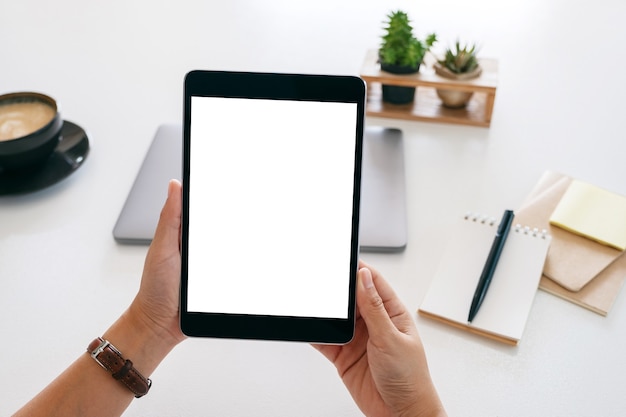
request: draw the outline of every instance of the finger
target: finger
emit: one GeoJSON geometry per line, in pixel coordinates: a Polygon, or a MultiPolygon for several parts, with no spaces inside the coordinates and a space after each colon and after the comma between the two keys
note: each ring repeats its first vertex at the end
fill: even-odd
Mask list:
{"type": "Polygon", "coordinates": [[[396,327],[403,333],[411,333],[414,324],[410,314],[392,287],[383,277],[378,271],[362,261],[360,261],[359,266],[368,268],[371,271],[374,283],[379,295],[382,299],[389,318],[390,316],[396,327]]]}
{"type": "Polygon", "coordinates": [[[393,333],[396,329],[385,307],[383,299],[379,293],[376,285],[385,281],[381,279],[377,279],[377,284],[375,284],[372,273],[368,267],[364,267],[359,270],[358,275],[357,302],[361,315],[366,323],[369,335],[374,340],[384,340],[393,333]]]}
{"type": "Polygon", "coordinates": [[[366,268],[371,272],[372,280],[374,281],[376,289],[385,304],[389,301],[393,300],[398,298],[395,292],[391,286],[376,269],[371,266],[363,261],[359,261],[359,269],[366,268]]]}
{"type": "Polygon", "coordinates": [[[182,187],[180,182],[176,180],[171,180],[168,185],[168,195],[165,203],[162,209],[155,233],[154,241],[172,242],[178,245],[181,221],[182,201],[182,196],[181,191],[182,187]]]}

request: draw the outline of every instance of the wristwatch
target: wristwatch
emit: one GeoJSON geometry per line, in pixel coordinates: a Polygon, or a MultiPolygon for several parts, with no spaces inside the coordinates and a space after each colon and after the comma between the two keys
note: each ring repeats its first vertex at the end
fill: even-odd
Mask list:
{"type": "Polygon", "coordinates": [[[128,359],[124,359],[120,351],[107,340],[99,337],[91,342],[87,348],[87,353],[101,366],[106,370],[112,373],[113,378],[121,382],[138,398],[142,397],[149,391],[152,381],[142,375],[133,367],[133,363],[128,359]]]}

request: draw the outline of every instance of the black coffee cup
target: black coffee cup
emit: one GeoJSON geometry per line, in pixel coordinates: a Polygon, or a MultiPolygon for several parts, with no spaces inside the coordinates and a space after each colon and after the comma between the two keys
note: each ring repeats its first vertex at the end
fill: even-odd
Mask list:
{"type": "Polygon", "coordinates": [[[58,144],[63,123],[56,101],[52,98],[44,94],[33,92],[18,92],[0,95],[0,172],[5,171],[36,168],[47,160],[58,144]]]}

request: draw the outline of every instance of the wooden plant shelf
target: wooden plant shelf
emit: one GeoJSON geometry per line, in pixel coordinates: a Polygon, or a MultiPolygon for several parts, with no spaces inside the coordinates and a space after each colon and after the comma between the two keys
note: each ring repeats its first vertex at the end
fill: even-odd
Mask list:
{"type": "Polygon", "coordinates": [[[470,80],[459,81],[443,78],[434,72],[432,65],[435,61],[433,55],[428,55],[417,74],[403,75],[396,75],[381,70],[377,57],[377,50],[368,50],[361,71],[360,77],[368,84],[368,93],[366,114],[369,116],[410,120],[427,121],[489,127],[496,95],[498,65],[496,60],[488,59],[478,59],[483,70],[480,77],[470,80]],[[396,105],[382,102],[382,83],[389,85],[412,86],[417,88],[414,102],[406,105],[396,105]],[[470,91],[475,93],[466,107],[459,109],[452,109],[443,106],[436,93],[437,87],[449,90],[470,91]]]}

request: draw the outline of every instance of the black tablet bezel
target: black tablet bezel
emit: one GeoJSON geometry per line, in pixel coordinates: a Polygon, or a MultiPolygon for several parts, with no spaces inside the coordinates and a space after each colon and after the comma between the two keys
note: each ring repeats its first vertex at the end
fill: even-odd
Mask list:
{"type": "Polygon", "coordinates": [[[192,71],[186,75],[184,85],[183,162],[183,202],[181,244],[181,267],[180,323],[183,333],[189,336],[246,339],[297,341],[316,343],[344,344],[350,341],[354,333],[356,302],[356,279],[359,251],[359,218],[361,183],[361,168],[366,90],[365,83],[358,77],[347,76],[205,71],[192,71]],[[210,313],[187,312],[188,288],[187,276],[188,268],[189,195],[191,182],[190,173],[190,144],[191,100],[192,96],[338,102],[357,103],[357,110],[354,182],[353,186],[352,227],[350,254],[350,265],[348,315],[347,319],[210,313]]]}

